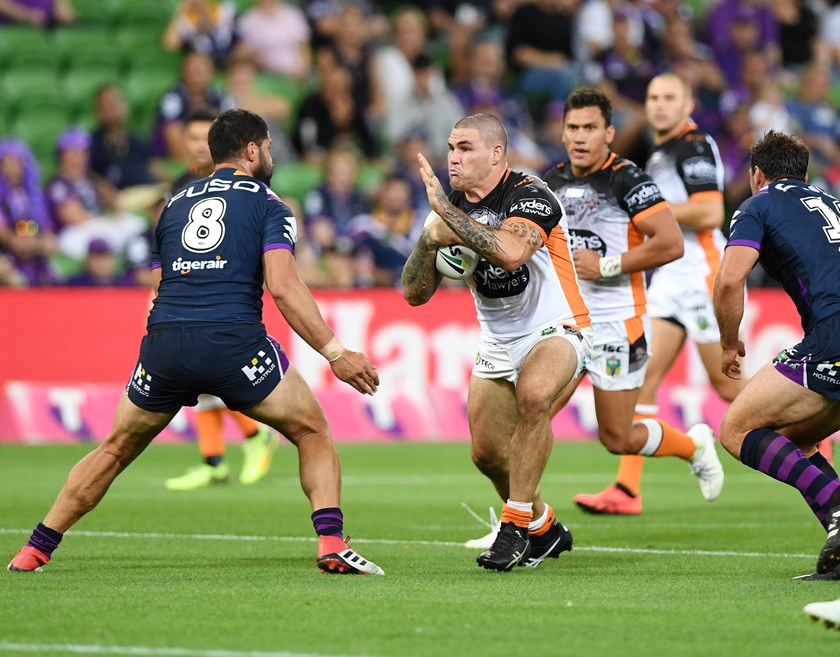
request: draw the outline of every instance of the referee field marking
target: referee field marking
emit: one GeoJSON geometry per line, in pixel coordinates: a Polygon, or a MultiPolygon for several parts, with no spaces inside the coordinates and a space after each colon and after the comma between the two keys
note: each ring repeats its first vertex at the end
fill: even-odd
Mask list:
{"type": "MultiPolygon", "coordinates": [[[[43,644],[17,643],[0,640],[0,652],[50,652],[66,654],[97,655],[134,655],[148,657],[350,657],[345,655],[317,653],[301,653],[285,651],[274,651],[268,652],[258,651],[205,650],[186,648],[137,646],[111,646],[68,644],[43,644]]],[[[371,657],[363,655],[354,655],[353,657],[371,657]]]]}
{"type": "MultiPolygon", "coordinates": [[[[297,542],[316,543],[317,537],[271,536],[220,534],[188,534],[145,532],[124,532],[71,530],[65,535],[77,537],[100,538],[168,540],[227,541],[252,542],[297,542]]],[[[674,549],[637,548],[606,546],[577,546],[573,549],[580,551],[610,553],[722,557],[815,559],[816,554],[760,552],[744,552],[724,550],[698,550],[674,549]]],[[[371,539],[359,538],[353,540],[354,544],[359,543],[386,545],[408,545],[438,547],[463,547],[463,542],[389,539],[371,539]]],[[[4,528],[0,528],[0,535],[29,535],[32,530],[4,528]]]]}

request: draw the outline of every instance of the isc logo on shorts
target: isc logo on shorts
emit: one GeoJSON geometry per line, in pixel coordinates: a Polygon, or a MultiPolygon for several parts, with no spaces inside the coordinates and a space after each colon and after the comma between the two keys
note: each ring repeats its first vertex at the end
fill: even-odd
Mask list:
{"type": "Polygon", "coordinates": [[[262,382],[275,368],[277,364],[262,350],[258,352],[257,357],[252,358],[250,364],[241,368],[241,371],[246,375],[253,386],[255,386],[262,382]]]}
{"type": "Polygon", "coordinates": [[[139,362],[132,378],[131,385],[134,390],[139,394],[148,397],[150,392],[150,388],[152,380],[152,375],[147,374],[141,362],[139,362]]]}

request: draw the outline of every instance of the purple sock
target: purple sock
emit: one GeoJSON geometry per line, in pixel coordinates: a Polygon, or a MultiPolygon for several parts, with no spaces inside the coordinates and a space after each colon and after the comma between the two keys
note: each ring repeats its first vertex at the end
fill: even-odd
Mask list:
{"type": "Polygon", "coordinates": [[[332,507],[330,508],[323,508],[316,511],[311,516],[314,528],[318,536],[334,536],[343,537],[343,515],[339,507],[332,507]]]}
{"type": "Polygon", "coordinates": [[[53,552],[58,546],[63,538],[63,534],[47,527],[40,522],[33,531],[27,545],[33,547],[51,558],[53,552]]]}
{"type": "Polygon", "coordinates": [[[831,507],[831,499],[839,496],[834,494],[840,487],[840,481],[836,473],[826,461],[827,471],[819,460],[810,459],[787,438],[770,429],[754,429],[747,434],[742,445],[740,459],[745,464],[799,490],[819,521],[825,526],[826,514],[831,507]]]}

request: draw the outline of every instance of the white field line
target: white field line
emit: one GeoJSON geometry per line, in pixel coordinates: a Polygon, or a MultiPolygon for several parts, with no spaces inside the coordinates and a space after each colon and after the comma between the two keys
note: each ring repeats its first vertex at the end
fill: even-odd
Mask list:
{"type": "MultiPolygon", "coordinates": [[[[66,654],[95,655],[130,655],[154,657],[348,657],[341,655],[328,655],[320,653],[300,653],[284,651],[277,652],[213,650],[205,650],[186,648],[138,646],[114,646],[63,644],[37,644],[0,641],[0,652],[16,652],[20,653],[29,652],[50,652],[66,654]]],[[[366,657],[361,655],[352,657],[366,657]]]]}
{"type": "MultiPolygon", "coordinates": [[[[317,538],[311,537],[240,535],[222,534],[187,534],[144,532],[116,532],[72,530],[66,534],[79,537],[102,538],[168,540],[202,540],[256,542],[300,542],[315,543],[317,538]]],[[[633,554],[701,556],[717,557],[778,558],[814,559],[816,554],[728,551],[638,548],[603,546],[577,546],[573,549],[580,551],[633,554]]],[[[368,539],[361,538],[352,540],[354,544],[359,543],[382,545],[406,545],[440,547],[463,547],[463,543],[448,541],[429,541],[386,539],[368,539]]],[[[0,535],[29,535],[32,530],[0,528],[0,535]]]]}

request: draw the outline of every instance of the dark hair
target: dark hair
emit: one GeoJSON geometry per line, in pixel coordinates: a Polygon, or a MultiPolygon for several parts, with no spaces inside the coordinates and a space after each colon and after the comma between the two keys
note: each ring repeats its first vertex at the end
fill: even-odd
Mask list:
{"type": "Polygon", "coordinates": [[[507,152],[508,142],[508,135],[503,123],[497,116],[487,113],[479,113],[466,116],[457,121],[453,129],[477,129],[485,145],[492,147],[496,144],[501,144],[505,153],[507,152]]]}
{"type": "Polygon", "coordinates": [[[749,152],[751,173],[758,166],[770,182],[784,178],[806,179],[809,160],[809,150],[802,140],[798,137],[773,130],[770,130],[760,139],[754,143],[749,152]]]}
{"type": "Polygon", "coordinates": [[[268,128],[264,119],[255,113],[241,109],[232,109],[224,112],[216,118],[210,128],[208,135],[208,142],[213,162],[218,164],[238,157],[249,143],[253,142],[259,145],[268,137],[268,128]]]}
{"type": "Polygon", "coordinates": [[[219,116],[219,112],[215,108],[208,106],[201,106],[191,110],[186,117],[185,124],[188,124],[194,122],[212,122],[219,116]]]}
{"type": "Polygon", "coordinates": [[[608,127],[612,124],[612,106],[610,101],[604,93],[600,89],[590,86],[586,86],[573,91],[568,97],[564,106],[564,116],[570,110],[591,107],[598,107],[602,114],[608,127]]]}

